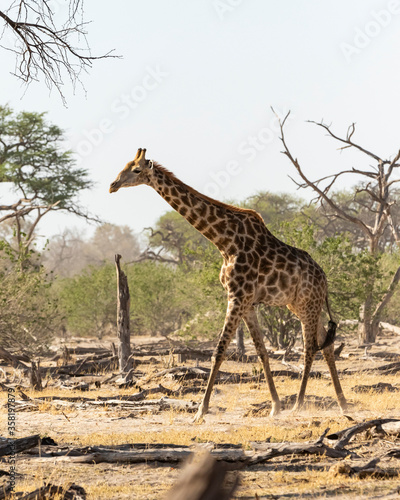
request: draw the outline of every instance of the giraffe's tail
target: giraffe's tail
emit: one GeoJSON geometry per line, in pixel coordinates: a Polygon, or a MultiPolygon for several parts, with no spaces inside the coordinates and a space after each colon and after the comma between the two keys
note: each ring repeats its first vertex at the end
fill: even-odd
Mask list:
{"type": "Polygon", "coordinates": [[[326,303],[327,309],[329,316],[330,319],[328,323],[328,328],[325,340],[324,341],[320,347],[319,345],[319,350],[322,350],[329,346],[334,342],[336,334],[337,324],[332,319],[332,317],[330,309],[328,300],[328,296],[326,296],[326,303]]]}

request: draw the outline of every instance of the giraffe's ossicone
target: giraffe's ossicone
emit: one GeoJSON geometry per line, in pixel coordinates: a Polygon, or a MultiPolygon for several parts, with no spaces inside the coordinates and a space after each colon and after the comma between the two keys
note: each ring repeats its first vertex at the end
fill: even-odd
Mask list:
{"type": "Polygon", "coordinates": [[[218,248],[223,258],[220,280],[227,293],[228,303],[225,322],[212,359],[212,366],[205,394],[195,418],[199,422],[207,412],[213,385],[227,348],[241,320],[247,325],[264,368],[266,380],[272,397],[272,415],[278,415],[281,406],[270,369],[268,356],[254,307],[260,304],[288,307],[301,321],[305,353],[303,374],[295,408],[302,406],[311,366],[316,352],[321,348],[329,368],[340,408],[345,411],[346,401],[340,384],[336,367],[333,344],[336,326],[331,319],[327,333],[323,326],[321,315],[324,304],[328,306],[326,277],[320,266],[304,251],[286,244],[275,237],[267,228],[260,214],[253,210],[240,208],[211,199],[185,184],[160,165],[145,158],[146,149],[139,149],[134,160],[129,162],[110,186],[110,192],[116,192],[119,188],[147,184],[155,190],[192,225],[218,248]]]}

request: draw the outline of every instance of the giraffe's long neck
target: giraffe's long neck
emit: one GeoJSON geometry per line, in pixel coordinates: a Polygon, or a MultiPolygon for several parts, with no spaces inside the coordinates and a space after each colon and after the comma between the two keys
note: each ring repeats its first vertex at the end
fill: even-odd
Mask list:
{"type": "Polygon", "coordinates": [[[166,170],[155,165],[150,185],[179,213],[194,227],[215,245],[223,255],[227,254],[232,243],[232,238],[236,231],[232,226],[232,222],[227,211],[222,205],[190,188],[176,178],[166,170]]]}

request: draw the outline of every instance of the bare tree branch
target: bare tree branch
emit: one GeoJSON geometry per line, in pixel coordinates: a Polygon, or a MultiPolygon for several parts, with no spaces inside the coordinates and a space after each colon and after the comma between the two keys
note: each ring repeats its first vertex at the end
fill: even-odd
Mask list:
{"type": "Polygon", "coordinates": [[[152,250],[148,247],[140,254],[139,258],[132,260],[126,264],[138,263],[147,260],[149,260],[166,263],[170,263],[176,265],[180,263],[178,259],[175,259],[171,257],[165,257],[161,255],[161,254],[164,249],[165,248],[161,248],[158,252],[156,252],[152,250]]]}
{"type": "Polygon", "coordinates": [[[369,156],[373,158],[378,162],[384,162],[380,157],[369,151],[357,144],[351,141],[351,139],[355,131],[355,123],[349,126],[346,138],[344,139],[340,137],[335,134],[330,130],[330,126],[327,125],[322,122],[317,122],[311,120],[307,121],[325,129],[331,137],[347,145],[339,149],[343,149],[342,150],[346,148],[353,147],[359,150],[369,156]]]}
{"type": "MultiPolygon", "coordinates": [[[[295,184],[300,188],[311,188],[317,195],[316,199],[327,213],[326,206],[335,218],[346,220],[359,227],[366,236],[369,244],[369,250],[372,256],[377,257],[385,248],[382,244],[382,240],[387,242],[387,235],[391,233],[397,245],[400,245],[400,226],[399,221],[393,219],[392,208],[396,202],[394,189],[390,189],[395,183],[400,182],[399,178],[391,178],[395,168],[400,168],[400,150],[392,160],[385,160],[353,141],[356,128],[354,123],[350,125],[345,138],[337,136],[328,125],[321,122],[309,121],[328,132],[329,136],[345,145],[338,149],[354,148],[377,161],[377,166],[371,166],[371,170],[354,168],[323,177],[315,181],[310,180],[304,172],[297,158],[293,156],[288,147],[284,132],[284,126],[289,114],[282,120],[277,116],[280,125],[281,137],[284,148],[283,152],[289,159],[294,166],[302,181],[295,184]],[[359,186],[355,188],[352,202],[343,205],[331,190],[339,177],[349,173],[358,175],[362,179],[359,186]],[[360,210],[353,210],[352,204],[360,210]]],[[[372,274],[369,280],[364,303],[360,312],[361,325],[359,329],[360,340],[371,342],[375,341],[379,323],[383,310],[389,303],[400,281],[400,266],[394,274],[391,281],[379,303],[375,306],[374,289],[377,280],[372,274]]]]}
{"type": "Polygon", "coordinates": [[[60,29],[56,26],[49,0],[20,0],[16,2],[12,2],[9,8],[0,12],[0,17],[4,22],[4,27],[16,36],[15,46],[4,48],[15,53],[17,57],[15,70],[13,74],[28,85],[33,81],[38,80],[40,75],[44,76],[48,88],[55,87],[65,104],[65,98],[62,91],[63,81],[63,75],[66,74],[75,88],[76,83],[80,81],[80,75],[82,71],[86,71],[91,67],[94,60],[120,56],[112,55],[112,50],[101,56],[92,56],[90,52],[86,37],[87,33],[86,28],[89,23],[77,20],[79,12],[83,13],[83,0],[69,0],[68,17],[60,29]],[[86,47],[76,47],[75,42],[81,44],[82,39],[86,47]]]}
{"type": "MultiPolygon", "coordinates": [[[[366,234],[372,239],[373,236],[371,228],[360,219],[347,213],[327,195],[328,192],[333,183],[330,184],[328,190],[319,188],[317,183],[310,180],[308,178],[304,173],[297,159],[293,157],[287,145],[284,133],[284,125],[290,113],[290,111],[286,116],[283,121],[276,115],[279,121],[281,136],[280,138],[284,147],[283,153],[287,156],[295,167],[300,176],[304,182],[300,187],[311,187],[318,195],[318,201],[323,200],[341,217],[348,220],[353,223],[359,225],[366,234]]],[[[335,180],[340,173],[336,175],[335,180]]]]}

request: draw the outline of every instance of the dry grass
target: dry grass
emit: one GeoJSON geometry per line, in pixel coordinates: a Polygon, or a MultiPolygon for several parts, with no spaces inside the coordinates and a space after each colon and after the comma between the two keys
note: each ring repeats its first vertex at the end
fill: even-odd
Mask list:
{"type": "MultiPolygon", "coordinates": [[[[17,413],[18,437],[36,433],[52,437],[60,445],[66,444],[83,446],[96,445],[108,446],[130,443],[169,443],[185,445],[208,442],[241,444],[248,449],[252,441],[291,442],[316,440],[328,426],[333,433],[355,423],[335,409],[328,410],[315,407],[294,415],[285,410],[278,418],[242,416],[253,405],[270,399],[265,383],[217,385],[211,400],[211,410],[203,424],[192,424],[193,415],[172,410],[155,414],[140,415],[134,418],[127,418],[131,411],[110,407],[78,409],[74,406],[58,406],[49,400],[40,403],[38,411],[17,413]]],[[[44,463],[36,464],[33,459],[25,458],[18,463],[18,473],[22,476],[17,485],[17,491],[31,491],[46,482],[61,484],[73,482],[84,487],[90,499],[159,499],[175,480],[180,470],[159,464],[125,465],[110,464],[84,465],[44,463]]],[[[248,498],[289,495],[318,497],[337,496],[344,498],[359,498],[377,495],[386,496],[399,482],[394,480],[360,479],[330,474],[328,470],[335,461],[321,457],[286,457],[241,471],[242,482],[236,498],[248,498]]],[[[360,372],[351,376],[344,376],[341,380],[345,394],[354,405],[347,415],[356,421],[385,417],[400,418],[400,392],[368,393],[356,393],[351,390],[356,385],[372,385],[384,381],[400,388],[399,375],[384,376],[360,372]]],[[[135,390],[114,388],[107,386],[85,392],[61,389],[50,385],[41,392],[23,390],[31,398],[45,397],[52,398],[71,396],[81,398],[92,398],[131,395],[135,390]]],[[[331,382],[325,379],[310,379],[306,394],[336,397],[331,382]]],[[[280,398],[297,393],[300,381],[279,377],[275,380],[280,398]]],[[[252,373],[252,366],[228,361],[222,367],[223,371],[252,373]]],[[[159,365],[141,365],[140,369],[148,375],[149,384],[142,387],[154,387],[159,382],[151,379],[152,374],[162,369],[159,365]]],[[[371,441],[364,447],[360,437],[358,453],[365,456],[367,461],[372,448],[378,453],[380,444],[371,441]]],[[[360,359],[339,361],[339,369],[357,366],[365,368],[372,363],[360,359]]],[[[6,393],[0,392],[0,425],[5,428],[7,416],[6,393]]],[[[162,385],[174,390],[180,385],[176,382],[163,380],[162,385]]],[[[188,394],[181,399],[200,401],[202,394],[188,394]]],[[[312,369],[326,371],[324,361],[318,361],[312,369]]],[[[278,362],[272,361],[272,369],[283,367],[278,362]]],[[[148,399],[156,399],[163,394],[152,394],[148,399]]],[[[384,441],[396,443],[396,439],[387,437],[384,441]]],[[[375,360],[371,366],[380,365],[375,360]]]]}

